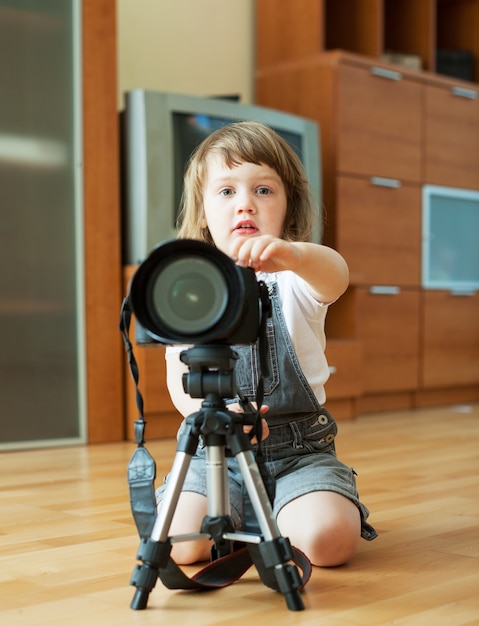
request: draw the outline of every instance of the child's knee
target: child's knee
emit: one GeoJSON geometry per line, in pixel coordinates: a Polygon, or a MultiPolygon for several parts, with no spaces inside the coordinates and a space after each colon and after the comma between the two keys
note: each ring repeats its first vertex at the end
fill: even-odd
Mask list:
{"type": "Polygon", "coordinates": [[[278,516],[278,523],[281,533],[289,538],[292,545],[303,551],[314,565],[328,567],[343,565],[354,557],[358,549],[360,538],[360,514],[356,506],[346,498],[333,492],[312,492],[291,502],[282,509],[278,516]]]}
{"type": "Polygon", "coordinates": [[[324,567],[332,567],[344,565],[348,562],[356,555],[359,545],[360,535],[347,523],[343,524],[337,523],[332,527],[324,527],[313,533],[309,536],[304,537],[305,551],[313,565],[324,567]]]}
{"type": "Polygon", "coordinates": [[[179,565],[189,565],[209,560],[211,543],[209,540],[205,539],[206,540],[189,541],[174,543],[172,547],[171,556],[174,561],[179,565]]]}

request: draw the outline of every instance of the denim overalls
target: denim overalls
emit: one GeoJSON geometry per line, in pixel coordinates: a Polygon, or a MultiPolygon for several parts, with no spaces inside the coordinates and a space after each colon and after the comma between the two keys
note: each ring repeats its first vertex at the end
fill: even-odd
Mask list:
{"type": "MultiPolygon", "coordinates": [[[[312,434],[314,439],[327,440],[326,444],[332,444],[337,431],[336,423],[329,413],[322,408],[303,373],[284,319],[277,283],[268,286],[272,310],[272,315],[267,324],[268,356],[269,373],[264,379],[264,403],[270,408],[266,416],[269,427],[278,433],[282,430],[293,435],[292,445],[297,450],[306,444],[312,434]],[[280,429],[281,424],[287,428],[280,429]]],[[[259,358],[257,345],[245,345],[233,347],[240,357],[235,369],[237,385],[250,400],[255,400],[259,374],[259,358]]]]}
{"type": "MultiPolygon", "coordinates": [[[[267,324],[269,374],[264,379],[264,403],[270,407],[266,417],[270,431],[268,437],[261,444],[267,468],[276,481],[276,494],[273,506],[275,516],[286,503],[300,496],[313,491],[333,491],[346,497],[356,504],[360,512],[362,524],[361,535],[367,539],[373,539],[377,533],[365,521],[369,514],[367,508],[359,501],[354,470],[340,462],[336,456],[334,441],[337,431],[337,424],[327,410],[321,407],[302,371],[284,319],[277,284],[272,282],[268,287],[272,308],[272,315],[267,324]]],[[[249,400],[255,400],[259,374],[259,357],[256,345],[241,345],[233,347],[239,357],[235,369],[237,386],[249,400]]],[[[232,521],[237,528],[242,527],[242,477],[235,458],[227,458],[232,521]]],[[[206,496],[206,482],[205,451],[199,444],[197,452],[192,460],[182,490],[196,492],[206,496]]],[[[157,498],[161,500],[163,488],[157,491],[157,498]]],[[[228,401],[236,402],[238,398],[228,401]]]]}

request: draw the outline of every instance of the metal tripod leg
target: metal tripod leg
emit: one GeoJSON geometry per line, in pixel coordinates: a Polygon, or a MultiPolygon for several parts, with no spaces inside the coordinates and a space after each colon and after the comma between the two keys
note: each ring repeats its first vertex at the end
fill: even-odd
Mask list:
{"type": "Polygon", "coordinates": [[[253,452],[249,450],[237,453],[236,458],[249,496],[264,540],[267,541],[280,537],[280,533],[275,521],[270,501],[255,458],[253,452]]]}
{"type": "Polygon", "coordinates": [[[169,531],[172,521],[186,476],[192,457],[184,452],[177,452],[172,466],[166,487],[164,497],[158,512],[151,534],[150,538],[155,541],[166,542],[169,536],[169,531]]]}
{"type": "Polygon", "coordinates": [[[171,545],[169,538],[169,531],[186,475],[194,452],[198,443],[199,436],[192,433],[192,428],[188,425],[188,430],[180,439],[165,491],[165,496],[158,513],[149,539],[142,540],[138,553],[137,558],[142,561],[142,565],[137,565],[133,573],[131,583],[136,589],[131,605],[131,609],[140,610],[146,608],[149,595],[156,583],[159,569],[166,567],[170,559],[171,545]]]}
{"type": "Polygon", "coordinates": [[[288,539],[281,536],[274,518],[270,501],[248,438],[243,432],[241,418],[227,412],[204,411],[187,418],[187,431],[180,439],[163,500],[149,539],[142,542],[138,558],[144,563],[136,568],[132,580],[136,590],[131,606],[134,610],[146,608],[149,594],[155,585],[159,570],[167,567],[170,557],[172,539],[186,540],[185,536],[169,538],[169,531],[190,463],[198,442],[197,428],[193,426],[195,419],[205,416],[204,425],[212,415],[224,420],[222,429],[219,425],[214,432],[202,432],[206,443],[208,515],[204,519],[200,533],[192,533],[190,537],[209,536],[215,540],[216,556],[222,556],[231,550],[231,540],[244,541],[254,545],[255,563],[260,562],[259,572],[266,584],[265,571],[273,571],[276,583],[274,587],[284,595],[288,608],[292,610],[302,610],[304,606],[300,594],[301,582],[296,566],[292,564],[292,550],[288,539]],[[226,441],[237,461],[261,532],[260,536],[235,532],[231,525],[227,465],[225,455],[226,441]]]}
{"type": "Polygon", "coordinates": [[[215,441],[214,445],[209,445],[209,438],[207,435],[205,452],[206,458],[207,516],[203,519],[202,530],[215,540],[211,548],[211,559],[215,560],[229,554],[233,551],[233,542],[228,538],[228,534],[233,532],[233,526],[231,516],[231,507],[228,478],[228,471],[225,452],[225,437],[212,437],[215,441]]]}
{"type": "Polygon", "coordinates": [[[235,454],[250,499],[264,540],[257,546],[262,564],[266,568],[273,568],[278,589],[284,596],[289,610],[304,610],[304,605],[299,590],[301,586],[301,580],[296,566],[291,563],[292,557],[292,550],[288,539],[281,536],[275,520],[269,498],[252,450],[241,450],[235,454]]]}

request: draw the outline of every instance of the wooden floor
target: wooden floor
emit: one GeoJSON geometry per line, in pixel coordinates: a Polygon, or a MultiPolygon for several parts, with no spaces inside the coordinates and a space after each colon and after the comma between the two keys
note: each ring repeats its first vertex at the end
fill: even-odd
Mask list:
{"type": "MultiPolygon", "coordinates": [[[[136,560],[138,541],[130,513],[125,471],[134,446],[130,443],[43,450],[10,452],[0,455],[0,622],[5,625],[58,626],[130,625],[134,626],[166,624],[183,626],[242,625],[252,618],[255,624],[348,626],[401,625],[453,626],[479,624],[479,405],[472,405],[364,416],[353,422],[341,422],[337,448],[342,459],[356,469],[361,497],[373,512],[370,519],[381,535],[372,543],[362,542],[360,553],[347,567],[315,570],[304,594],[305,612],[289,612],[282,596],[263,585],[253,568],[232,587],[207,594],[168,591],[160,582],[152,591],[146,611],[133,611],[129,607],[134,591],[129,582],[136,560]]],[[[160,478],[171,466],[175,441],[148,443],[148,447],[157,461],[160,478]]]]}

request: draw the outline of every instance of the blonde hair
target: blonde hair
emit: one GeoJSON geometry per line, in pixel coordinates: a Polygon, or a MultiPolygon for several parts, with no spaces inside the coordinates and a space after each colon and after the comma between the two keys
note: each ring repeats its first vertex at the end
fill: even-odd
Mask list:
{"type": "Polygon", "coordinates": [[[219,156],[230,169],[244,162],[256,164],[264,164],[275,170],[280,177],[285,187],[287,198],[287,208],[282,237],[290,241],[311,241],[312,221],[315,213],[308,182],[301,161],[284,139],[266,125],[256,122],[235,122],[217,130],[207,137],[194,151],[187,166],[184,181],[184,188],[178,220],[178,237],[195,239],[214,244],[204,218],[203,190],[206,179],[208,163],[207,157],[212,154],[219,156]]]}

